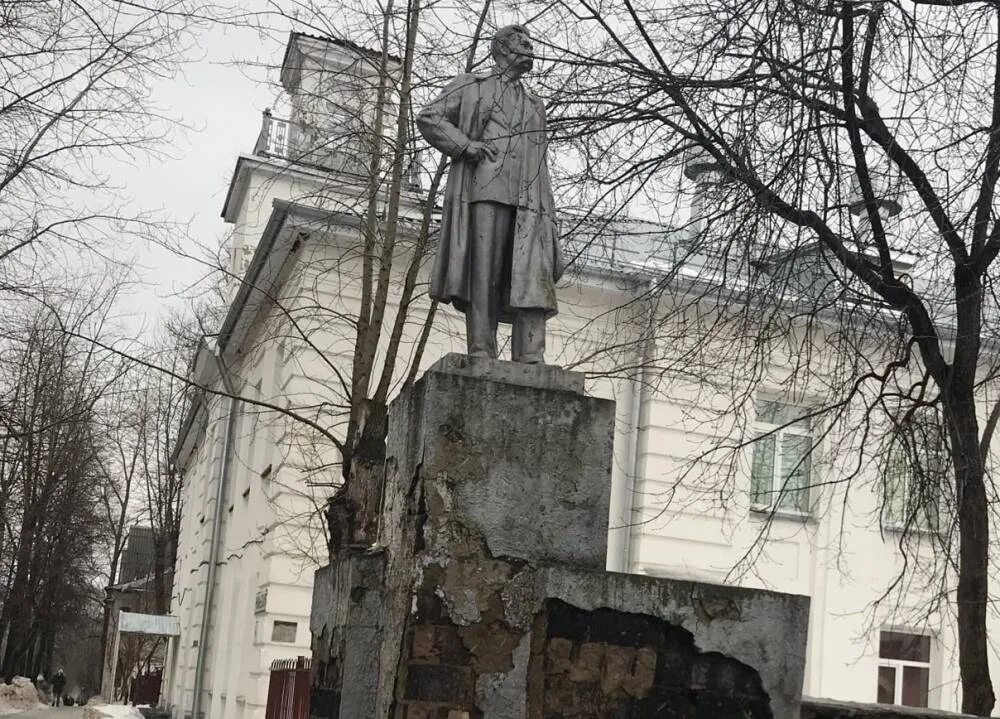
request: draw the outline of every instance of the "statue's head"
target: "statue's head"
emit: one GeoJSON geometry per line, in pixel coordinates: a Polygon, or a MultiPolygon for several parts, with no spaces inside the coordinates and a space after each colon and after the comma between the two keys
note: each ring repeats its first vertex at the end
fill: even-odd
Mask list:
{"type": "Polygon", "coordinates": [[[508,72],[513,76],[518,77],[531,70],[533,66],[534,51],[527,28],[521,25],[511,25],[500,28],[491,40],[491,54],[498,67],[502,71],[508,72]]]}

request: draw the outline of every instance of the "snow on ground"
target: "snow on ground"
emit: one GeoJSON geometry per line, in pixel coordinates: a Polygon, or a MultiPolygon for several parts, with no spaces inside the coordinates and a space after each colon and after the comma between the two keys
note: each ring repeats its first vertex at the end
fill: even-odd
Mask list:
{"type": "Polygon", "coordinates": [[[87,705],[83,715],[83,719],[143,719],[143,716],[137,708],[127,705],[105,704],[99,704],[97,705],[87,705]]]}
{"type": "Polygon", "coordinates": [[[32,681],[24,677],[15,676],[10,684],[0,683],[0,715],[17,713],[34,709],[45,707],[46,705],[40,701],[38,693],[32,681]]]}

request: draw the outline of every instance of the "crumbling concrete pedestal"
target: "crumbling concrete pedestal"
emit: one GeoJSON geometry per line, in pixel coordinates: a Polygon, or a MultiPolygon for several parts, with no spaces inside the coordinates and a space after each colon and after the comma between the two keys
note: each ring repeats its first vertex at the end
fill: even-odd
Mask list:
{"type": "Polygon", "coordinates": [[[614,403],[585,395],[580,374],[448,354],[392,404],[378,541],[373,547],[347,549],[317,574],[313,606],[314,664],[312,716],[349,718],[532,719],[563,717],[798,718],[804,663],[809,599],[798,596],[605,572],[614,403]]]}

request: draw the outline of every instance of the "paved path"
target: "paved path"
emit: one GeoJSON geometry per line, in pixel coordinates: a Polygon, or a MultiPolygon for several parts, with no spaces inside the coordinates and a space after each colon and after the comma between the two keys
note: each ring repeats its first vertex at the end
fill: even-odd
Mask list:
{"type": "Polygon", "coordinates": [[[40,709],[11,715],[11,719],[81,719],[83,712],[83,707],[75,706],[73,707],[56,707],[44,709],[40,709]]]}

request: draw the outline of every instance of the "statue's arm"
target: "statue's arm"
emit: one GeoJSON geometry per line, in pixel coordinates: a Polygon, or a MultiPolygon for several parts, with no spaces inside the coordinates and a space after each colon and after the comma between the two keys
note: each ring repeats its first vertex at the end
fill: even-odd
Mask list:
{"type": "Polygon", "coordinates": [[[423,137],[434,147],[452,159],[458,159],[472,140],[459,128],[459,121],[462,98],[471,83],[476,82],[471,75],[463,75],[454,79],[435,100],[423,108],[417,115],[416,124],[423,137]]]}

